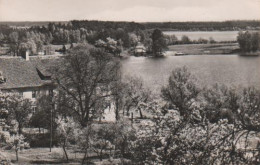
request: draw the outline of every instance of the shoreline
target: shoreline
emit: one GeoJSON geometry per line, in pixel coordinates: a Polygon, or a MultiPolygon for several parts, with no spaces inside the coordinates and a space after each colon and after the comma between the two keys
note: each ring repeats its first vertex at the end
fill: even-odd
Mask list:
{"type": "Polygon", "coordinates": [[[228,55],[240,52],[238,43],[217,43],[213,44],[192,44],[178,45],[174,45],[168,46],[168,51],[176,52],[180,52],[186,55],[212,55],[219,54],[228,55]]]}
{"type": "MultiPolygon", "coordinates": [[[[260,55],[260,51],[254,52],[244,52],[240,51],[240,49],[238,43],[215,43],[213,44],[188,44],[176,45],[172,45],[168,46],[168,50],[166,50],[162,56],[162,57],[173,56],[180,56],[199,55],[213,55],[211,56],[217,55],[221,55],[225,56],[234,55],[247,56],[256,57],[260,55]]],[[[149,54],[148,54],[144,56],[136,56],[137,57],[154,57],[153,55],[149,54]]],[[[134,56],[136,55],[131,54],[130,56],[134,56]]],[[[156,57],[159,58],[161,57],[156,57]]]]}

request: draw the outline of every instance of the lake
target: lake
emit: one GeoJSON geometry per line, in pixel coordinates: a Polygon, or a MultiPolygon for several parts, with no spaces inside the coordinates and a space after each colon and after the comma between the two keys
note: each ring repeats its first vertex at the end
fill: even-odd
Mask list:
{"type": "Polygon", "coordinates": [[[235,41],[237,37],[239,31],[164,31],[163,33],[167,35],[175,35],[180,41],[183,35],[189,36],[188,37],[192,40],[198,40],[199,38],[208,39],[211,37],[216,41],[235,41]]]}
{"type": "Polygon", "coordinates": [[[216,83],[224,84],[230,86],[236,86],[240,87],[253,86],[260,88],[260,56],[250,56],[228,55],[188,55],[186,56],[169,56],[161,58],[145,57],[136,57],[132,56],[126,59],[122,59],[122,71],[124,75],[136,76],[142,78],[144,82],[145,86],[149,88],[156,93],[158,93],[163,85],[167,84],[168,78],[171,72],[175,68],[185,66],[190,70],[193,75],[197,78],[200,85],[205,86],[212,85],[216,83]]]}

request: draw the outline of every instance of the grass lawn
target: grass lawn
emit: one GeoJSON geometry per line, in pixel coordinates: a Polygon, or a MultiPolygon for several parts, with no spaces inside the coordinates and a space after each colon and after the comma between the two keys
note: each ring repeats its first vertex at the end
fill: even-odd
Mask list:
{"type": "MultiPolygon", "coordinates": [[[[16,158],[16,154],[14,150],[8,150],[2,151],[11,161],[12,163],[17,164],[65,164],[80,164],[84,155],[84,153],[75,153],[75,152],[71,150],[67,150],[69,158],[69,162],[66,162],[66,159],[63,151],[62,148],[52,148],[52,152],[51,153],[49,148],[30,148],[32,149],[28,149],[20,151],[19,152],[19,160],[17,163],[16,158]]],[[[88,155],[91,157],[95,157],[97,155],[93,153],[88,155]]],[[[93,162],[98,161],[98,159],[92,159],[93,162]]]]}

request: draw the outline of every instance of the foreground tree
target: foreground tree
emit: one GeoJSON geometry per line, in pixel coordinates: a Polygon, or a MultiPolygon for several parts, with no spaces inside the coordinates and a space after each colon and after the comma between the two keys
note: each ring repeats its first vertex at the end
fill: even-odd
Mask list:
{"type": "Polygon", "coordinates": [[[239,111],[236,111],[239,122],[238,124],[245,130],[251,131],[254,132],[260,132],[260,118],[259,120],[260,112],[260,91],[255,88],[249,87],[250,88],[245,88],[242,93],[242,99],[240,100],[239,107],[239,111]]]}
{"type": "Polygon", "coordinates": [[[71,118],[60,118],[58,119],[59,123],[57,129],[57,136],[59,140],[60,145],[61,145],[65,155],[67,163],[69,160],[69,156],[67,151],[67,147],[71,145],[73,141],[75,144],[76,138],[76,136],[78,136],[77,130],[79,130],[79,127],[77,123],[71,118]]]}
{"type": "Polygon", "coordinates": [[[142,104],[149,102],[151,98],[151,91],[148,89],[144,87],[143,82],[140,78],[132,77],[127,77],[125,81],[124,80],[125,85],[123,91],[124,92],[123,97],[124,104],[123,106],[124,110],[123,114],[127,114],[128,117],[130,112],[131,111],[138,111],[141,119],[144,118],[141,106],[142,106],[142,104]]]}
{"type": "Polygon", "coordinates": [[[7,101],[8,118],[10,122],[13,120],[14,120],[17,122],[18,126],[18,133],[21,134],[22,134],[22,130],[24,126],[28,123],[29,119],[29,114],[31,114],[32,110],[32,105],[30,100],[29,99],[25,99],[18,95],[14,94],[11,94],[6,97],[7,101]]]}
{"type": "Polygon", "coordinates": [[[175,106],[179,111],[182,116],[184,115],[188,115],[188,111],[193,103],[197,97],[200,91],[197,85],[196,86],[196,81],[194,77],[193,78],[191,74],[186,67],[182,67],[184,68],[177,68],[173,70],[169,78],[167,86],[162,88],[161,93],[162,91],[162,98],[167,101],[173,106],[175,106]]]}
{"type": "Polygon", "coordinates": [[[236,115],[235,117],[237,109],[238,111],[239,105],[240,96],[239,94],[235,88],[229,88],[223,85],[220,85],[216,84],[210,88],[204,89],[202,93],[204,102],[203,103],[204,113],[211,122],[217,122],[221,119],[227,119],[230,123],[235,121],[236,115]]]}
{"type": "Polygon", "coordinates": [[[54,119],[56,115],[56,113],[54,110],[54,101],[52,97],[53,96],[51,96],[44,95],[39,98],[38,98],[36,103],[37,107],[37,111],[34,113],[30,119],[30,126],[34,127],[39,129],[39,134],[42,127],[43,128],[51,130],[50,129],[52,123],[52,127],[56,128],[57,127],[57,123],[55,123],[55,120],[50,121],[52,120],[50,119],[54,119]]]}
{"type": "Polygon", "coordinates": [[[69,51],[67,56],[53,69],[54,77],[55,82],[58,84],[60,108],[64,110],[68,110],[66,115],[73,116],[80,124],[83,127],[87,126],[89,122],[98,117],[102,114],[109,104],[108,99],[111,95],[111,83],[117,80],[117,72],[120,67],[119,62],[113,57],[101,50],[92,48],[91,46],[85,45],[81,45],[73,48],[69,51]]]}
{"type": "Polygon", "coordinates": [[[119,121],[121,117],[120,115],[124,107],[124,99],[125,89],[124,91],[125,87],[125,83],[122,82],[121,76],[121,72],[118,72],[117,74],[119,78],[115,81],[113,82],[112,89],[111,91],[113,96],[112,99],[114,104],[114,108],[116,121],[119,121]]]}

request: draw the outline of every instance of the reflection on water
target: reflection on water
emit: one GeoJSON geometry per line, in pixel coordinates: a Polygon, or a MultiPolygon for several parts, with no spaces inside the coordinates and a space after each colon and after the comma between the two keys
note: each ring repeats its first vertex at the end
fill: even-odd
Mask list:
{"type": "Polygon", "coordinates": [[[166,84],[171,71],[175,68],[178,67],[186,66],[197,79],[201,86],[205,86],[212,85],[216,83],[221,83],[230,86],[234,85],[237,86],[256,86],[258,89],[260,86],[260,56],[250,56],[228,55],[189,55],[187,56],[170,56],[162,58],[133,57],[130,57],[127,59],[122,60],[122,69],[124,75],[128,75],[141,77],[144,81],[145,85],[151,89],[155,92],[159,92],[161,87],[166,84]]]}

